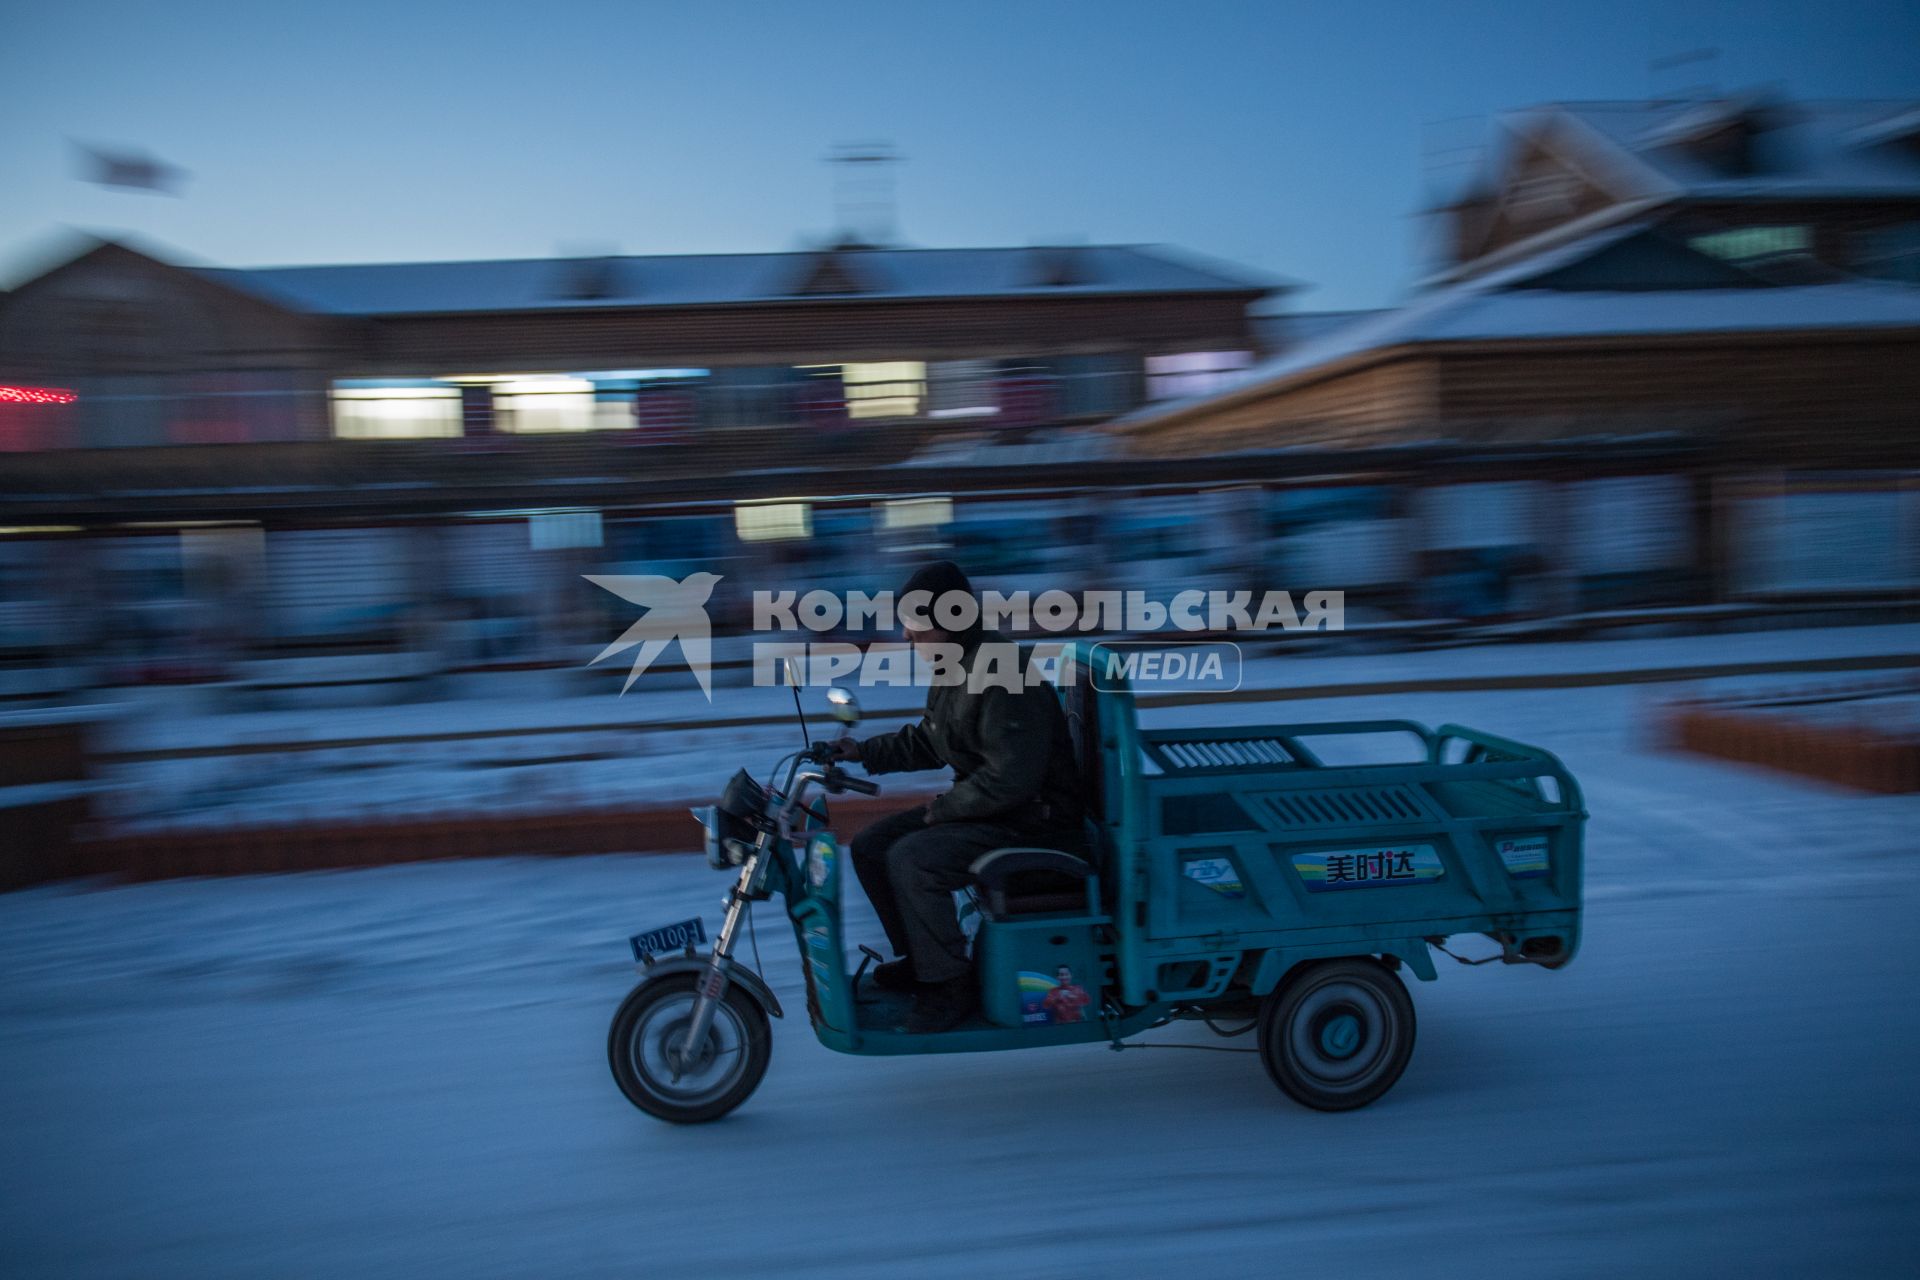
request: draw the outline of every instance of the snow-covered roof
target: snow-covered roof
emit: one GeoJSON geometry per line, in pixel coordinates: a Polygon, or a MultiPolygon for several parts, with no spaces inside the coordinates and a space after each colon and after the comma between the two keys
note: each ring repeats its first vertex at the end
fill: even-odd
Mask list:
{"type": "Polygon", "coordinates": [[[1480,276],[1432,290],[1395,309],[1375,313],[1246,369],[1228,385],[1207,394],[1149,406],[1117,420],[1115,426],[1129,427],[1274,389],[1365,354],[1408,345],[1452,342],[1819,329],[1920,328],[1920,288],[1872,279],[1816,285],[1597,291],[1528,287],[1531,282],[1646,229],[1646,222],[1613,227],[1480,276]]]}
{"type": "Polygon", "coordinates": [[[1633,220],[1678,200],[1727,200],[1748,203],[1857,199],[1920,200],[1920,101],[1788,101],[1763,92],[1709,100],[1557,102],[1499,115],[1500,136],[1484,164],[1463,181],[1467,190],[1493,194],[1499,170],[1522,139],[1542,142],[1611,195],[1611,202],[1572,221],[1553,225],[1488,253],[1443,267],[1422,283],[1433,284],[1458,279],[1496,264],[1520,261],[1547,247],[1572,241],[1599,229],[1633,220]],[[1750,163],[1739,172],[1727,172],[1692,145],[1722,126],[1747,123],[1750,163]]]}
{"type": "Polygon", "coordinates": [[[1674,193],[1696,198],[1757,199],[1920,198],[1920,152],[1900,143],[1920,122],[1914,119],[1920,103],[1909,101],[1769,101],[1756,97],[1722,101],[1582,102],[1556,104],[1517,115],[1509,124],[1543,115],[1568,117],[1635,161],[1674,193]],[[1688,149],[1685,141],[1703,131],[1744,118],[1754,121],[1752,173],[1724,173],[1688,149]]]}
{"type": "Polygon", "coordinates": [[[1269,291],[1284,283],[1163,246],[1124,245],[1059,248],[855,249],[777,253],[634,256],[224,269],[199,268],[200,274],[299,310],[337,315],[381,315],[652,306],[717,305],[783,300],[811,295],[806,284],[825,256],[844,268],[858,288],[825,296],[868,299],[1002,297],[1269,291]]]}
{"type": "Polygon", "coordinates": [[[1254,317],[1255,327],[1268,349],[1291,349],[1307,342],[1318,340],[1333,332],[1381,314],[1380,309],[1357,309],[1351,310],[1307,312],[1286,312],[1254,317]]]}

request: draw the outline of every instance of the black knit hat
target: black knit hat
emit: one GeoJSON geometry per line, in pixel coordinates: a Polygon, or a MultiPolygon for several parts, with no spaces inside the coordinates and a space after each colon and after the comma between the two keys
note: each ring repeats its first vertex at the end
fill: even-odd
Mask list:
{"type": "Polygon", "coordinates": [[[951,560],[939,560],[924,565],[914,572],[901,590],[901,597],[916,591],[926,591],[936,602],[944,593],[957,592],[971,595],[973,591],[971,584],[963,570],[951,560]]]}
{"type": "MultiPolygon", "coordinates": [[[[973,594],[971,584],[963,570],[951,560],[940,560],[924,565],[913,573],[903,588],[898,599],[903,601],[911,592],[926,591],[929,597],[924,611],[931,619],[942,597],[950,593],[973,594]]],[[[978,617],[958,635],[969,636],[979,631],[978,617]]]]}

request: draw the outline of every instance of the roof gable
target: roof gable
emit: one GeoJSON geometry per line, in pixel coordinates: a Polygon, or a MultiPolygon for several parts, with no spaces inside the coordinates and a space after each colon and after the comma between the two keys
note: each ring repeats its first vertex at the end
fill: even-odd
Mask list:
{"type": "Polygon", "coordinates": [[[794,286],[786,292],[802,296],[843,296],[868,292],[870,288],[863,265],[856,262],[855,255],[864,251],[849,247],[834,247],[811,255],[803,261],[794,286]]]}
{"type": "Polygon", "coordinates": [[[1876,127],[1895,137],[1902,133],[1900,121],[1912,117],[1920,125],[1920,103],[1855,101],[1786,102],[1767,95],[1749,95],[1720,100],[1559,104],[1547,109],[1577,121],[1608,146],[1655,171],[1680,193],[1691,197],[1757,199],[1920,198],[1920,153],[1883,145],[1876,127]],[[1731,154],[1734,142],[1745,148],[1745,156],[1731,154]]]}
{"type": "Polygon", "coordinates": [[[162,287],[184,289],[204,298],[209,293],[247,307],[267,306],[286,313],[294,310],[195,267],[178,265],[114,239],[88,235],[52,265],[2,295],[11,303],[24,303],[45,292],[61,289],[76,277],[92,275],[132,275],[162,287]]]}

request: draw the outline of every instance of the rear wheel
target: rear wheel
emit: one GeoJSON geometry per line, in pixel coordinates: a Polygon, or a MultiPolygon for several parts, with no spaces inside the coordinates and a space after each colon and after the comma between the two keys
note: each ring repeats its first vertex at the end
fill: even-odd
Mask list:
{"type": "Polygon", "coordinates": [[[730,986],[716,1004],[705,1041],[696,1047],[686,1044],[698,987],[705,973],[680,972],[642,983],[631,992],[615,1014],[609,1033],[608,1051],[611,1070],[622,1092],[635,1106],[663,1120],[689,1125],[722,1117],[747,1099],[763,1078],[770,1059],[771,1037],[767,1016],[756,1001],[738,986],[730,986]]]}
{"type": "Polygon", "coordinates": [[[1258,1030],[1260,1054],[1271,1078],[1293,1099],[1316,1110],[1339,1111],[1363,1107],[1386,1093],[1401,1076],[1411,1056],[1416,1033],[1413,1003],[1399,977],[1371,959],[1343,959],[1313,964],[1270,993],[1262,1007],[1258,1030]]]}

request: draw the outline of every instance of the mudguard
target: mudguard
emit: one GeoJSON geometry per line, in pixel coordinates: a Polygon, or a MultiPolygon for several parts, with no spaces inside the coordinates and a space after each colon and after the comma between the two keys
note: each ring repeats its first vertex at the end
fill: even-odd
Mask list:
{"type": "MultiPolygon", "coordinates": [[[[728,982],[745,989],[771,1017],[784,1018],[784,1013],[776,997],[759,973],[729,960],[725,967],[728,982]]],[[[643,982],[666,975],[683,972],[704,972],[710,967],[710,958],[703,956],[688,957],[683,955],[667,959],[661,959],[641,968],[643,982]]]]}

